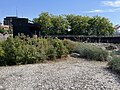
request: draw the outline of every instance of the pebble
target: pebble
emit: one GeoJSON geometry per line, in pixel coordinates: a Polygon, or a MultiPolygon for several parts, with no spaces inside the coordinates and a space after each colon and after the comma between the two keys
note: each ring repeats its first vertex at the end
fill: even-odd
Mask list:
{"type": "Polygon", "coordinates": [[[0,90],[5,90],[3,86],[0,86],[0,90]]]}
{"type": "Polygon", "coordinates": [[[110,72],[110,71],[104,68],[107,66],[107,62],[88,61],[83,59],[71,57],[67,57],[69,58],[66,60],[62,60],[62,61],[43,64],[34,64],[26,65],[14,66],[4,67],[0,67],[0,79],[2,79],[2,83],[0,83],[0,90],[5,90],[3,86],[5,86],[6,90],[120,90],[120,80],[119,75],[116,75],[110,72]]]}

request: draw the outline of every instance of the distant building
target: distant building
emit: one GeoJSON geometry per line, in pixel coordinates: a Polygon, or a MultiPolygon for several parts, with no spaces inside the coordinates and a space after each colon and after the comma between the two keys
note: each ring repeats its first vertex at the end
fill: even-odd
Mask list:
{"type": "Polygon", "coordinates": [[[10,26],[8,25],[0,25],[0,28],[4,30],[10,30],[10,26]]]}
{"type": "Polygon", "coordinates": [[[31,37],[34,35],[40,36],[41,35],[40,26],[40,25],[33,22],[29,23],[31,22],[27,19],[29,18],[25,18],[11,17],[7,17],[5,18],[4,19],[4,25],[9,25],[13,30],[13,35],[14,37],[18,35],[19,34],[29,35],[31,37]]]}
{"type": "Polygon", "coordinates": [[[7,17],[5,18],[4,19],[4,23],[3,21],[4,25],[11,25],[12,21],[18,17],[7,17]]]}
{"type": "Polygon", "coordinates": [[[120,25],[115,25],[114,29],[115,27],[115,35],[120,35],[120,25]]]}

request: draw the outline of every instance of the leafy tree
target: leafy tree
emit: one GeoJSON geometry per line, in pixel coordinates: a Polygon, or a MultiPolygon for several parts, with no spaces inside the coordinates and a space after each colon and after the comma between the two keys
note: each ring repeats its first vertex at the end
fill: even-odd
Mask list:
{"type": "Polygon", "coordinates": [[[51,17],[48,12],[43,12],[45,13],[41,13],[38,18],[34,18],[33,20],[38,23],[40,24],[41,29],[43,33],[41,34],[49,34],[49,32],[52,26],[51,19],[51,17]]]}
{"type": "Polygon", "coordinates": [[[53,25],[52,29],[50,34],[53,34],[56,35],[54,34],[61,35],[67,34],[67,30],[69,25],[69,23],[64,17],[59,15],[60,16],[52,16],[51,20],[53,25]]]}
{"type": "Polygon", "coordinates": [[[105,35],[112,35],[114,33],[114,29],[112,24],[107,18],[98,16],[91,17],[87,16],[73,15],[73,14],[61,16],[62,15],[56,16],[57,15],[52,15],[46,12],[42,13],[41,13],[38,18],[36,18],[33,20],[41,25],[41,29],[39,29],[43,31],[42,35],[69,35],[98,35],[96,36],[105,35]],[[70,26],[71,31],[67,31],[70,26]]]}
{"type": "Polygon", "coordinates": [[[89,31],[89,35],[98,35],[96,36],[105,35],[109,35],[113,34],[114,30],[112,23],[110,23],[110,21],[106,18],[98,16],[96,16],[92,18],[88,21],[89,25],[90,25],[88,31],[89,29],[88,33],[89,31]]]}
{"type": "Polygon", "coordinates": [[[66,15],[66,19],[69,21],[71,28],[71,34],[80,35],[86,35],[87,33],[88,25],[89,27],[88,20],[91,19],[87,16],[83,16],[85,17],[81,16],[77,15],[78,16],[71,14],[70,15],[66,15]]]}

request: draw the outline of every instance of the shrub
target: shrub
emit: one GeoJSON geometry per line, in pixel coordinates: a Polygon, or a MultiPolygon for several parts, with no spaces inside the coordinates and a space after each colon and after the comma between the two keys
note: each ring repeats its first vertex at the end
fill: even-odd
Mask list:
{"type": "Polygon", "coordinates": [[[3,51],[2,47],[0,47],[0,66],[3,65],[7,64],[6,63],[4,60],[5,54],[4,49],[3,51]]]}
{"type": "Polygon", "coordinates": [[[54,59],[59,58],[63,56],[67,56],[68,52],[67,48],[66,47],[61,40],[57,39],[52,39],[36,38],[31,38],[23,36],[18,37],[12,38],[14,37],[9,37],[6,41],[0,42],[0,61],[2,64],[3,65],[12,65],[25,64],[29,64],[43,62],[45,60],[56,60],[54,59]]]}
{"type": "Polygon", "coordinates": [[[17,42],[16,44],[14,40],[12,37],[9,37],[3,44],[3,49],[5,53],[5,60],[3,61],[5,61],[7,65],[16,65],[16,56],[17,52],[16,54],[17,50],[18,49],[16,49],[18,45],[17,46],[17,42]]]}
{"type": "Polygon", "coordinates": [[[0,28],[0,33],[2,34],[6,31],[0,28]]]}
{"type": "Polygon", "coordinates": [[[37,56],[36,52],[37,54],[37,50],[35,46],[33,45],[23,45],[22,48],[22,52],[20,49],[21,54],[20,52],[18,56],[20,59],[17,58],[17,60],[20,60],[18,61],[21,65],[21,63],[24,64],[29,64],[36,63],[37,58],[36,54],[37,56]]]}
{"type": "Polygon", "coordinates": [[[77,44],[77,43],[67,39],[65,39],[64,38],[63,43],[66,47],[68,49],[69,53],[71,53],[77,44]]]}
{"type": "Polygon", "coordinates": [[[50,60],[55,60],[57,56],[57,53],[55,48],[51,45],[48,49],[47,54],[47,59],[50,60]]]}
{"type": "Polygon", "coordinates": [[[85,44],[81,44],[83,43],[79,44],[75,47],[73,51],[79,53],[80,55],[80,57],[85,58],[91,60],[105,61],[106,61],[108,56],[108,52],[104,50],[103,50],[100,48],[93,46],[85,44]]]}
{"type": "Polygon", "coordinates": [[[53,39],[52,43],[55,48],[57,52],[57,57],[60,58],[64,55],[65,56],[69,53],[67,48],[65,47],[67,46],[64,46],[63,42],[57,38],[55,39],[53,39]]]}
{"type": "Polygon", "coordinates": [[[116,51],[112,51],[112,53],[116,55],[120,55],[120,50],[116,51]]]}
{"type": "Polygon", "coordinates": [[[120,72],[120,58],[116,57],[114,57],[108,64],[109,68],[111,68],[113,70],[120,72]]]}
{"type": "Polygon", "coordinates": [[[47,59],[46,53],[47,53],[48,46],[49,46],[46,39],[40,38],[42,39],[38,38],[36,43],[34,42],[35,47],[36,46],[37,51],[36,55],[37,53],[37,62],[42,62],[47,59]]]}

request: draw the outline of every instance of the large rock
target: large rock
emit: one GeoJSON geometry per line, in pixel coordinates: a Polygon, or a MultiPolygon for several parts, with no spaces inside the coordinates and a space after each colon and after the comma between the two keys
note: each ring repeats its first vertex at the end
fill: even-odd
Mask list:
{"type": "Polygon", "coordinates": [[[0,86],[0,90],[4,90],[6,89],[2,86],[0,86]]]}
{"type": "Polygon", "coordinates": [[[106,47],[104,47],[108,50],[113,50],[118,49],[118,47],[114,45],[110,45],[106,47]]]}
{"type": "Polygon", "coordinates": [[[73,53],[69,56],[77,58],[81,56],[80,55],[79,53],[73,53]]]}

